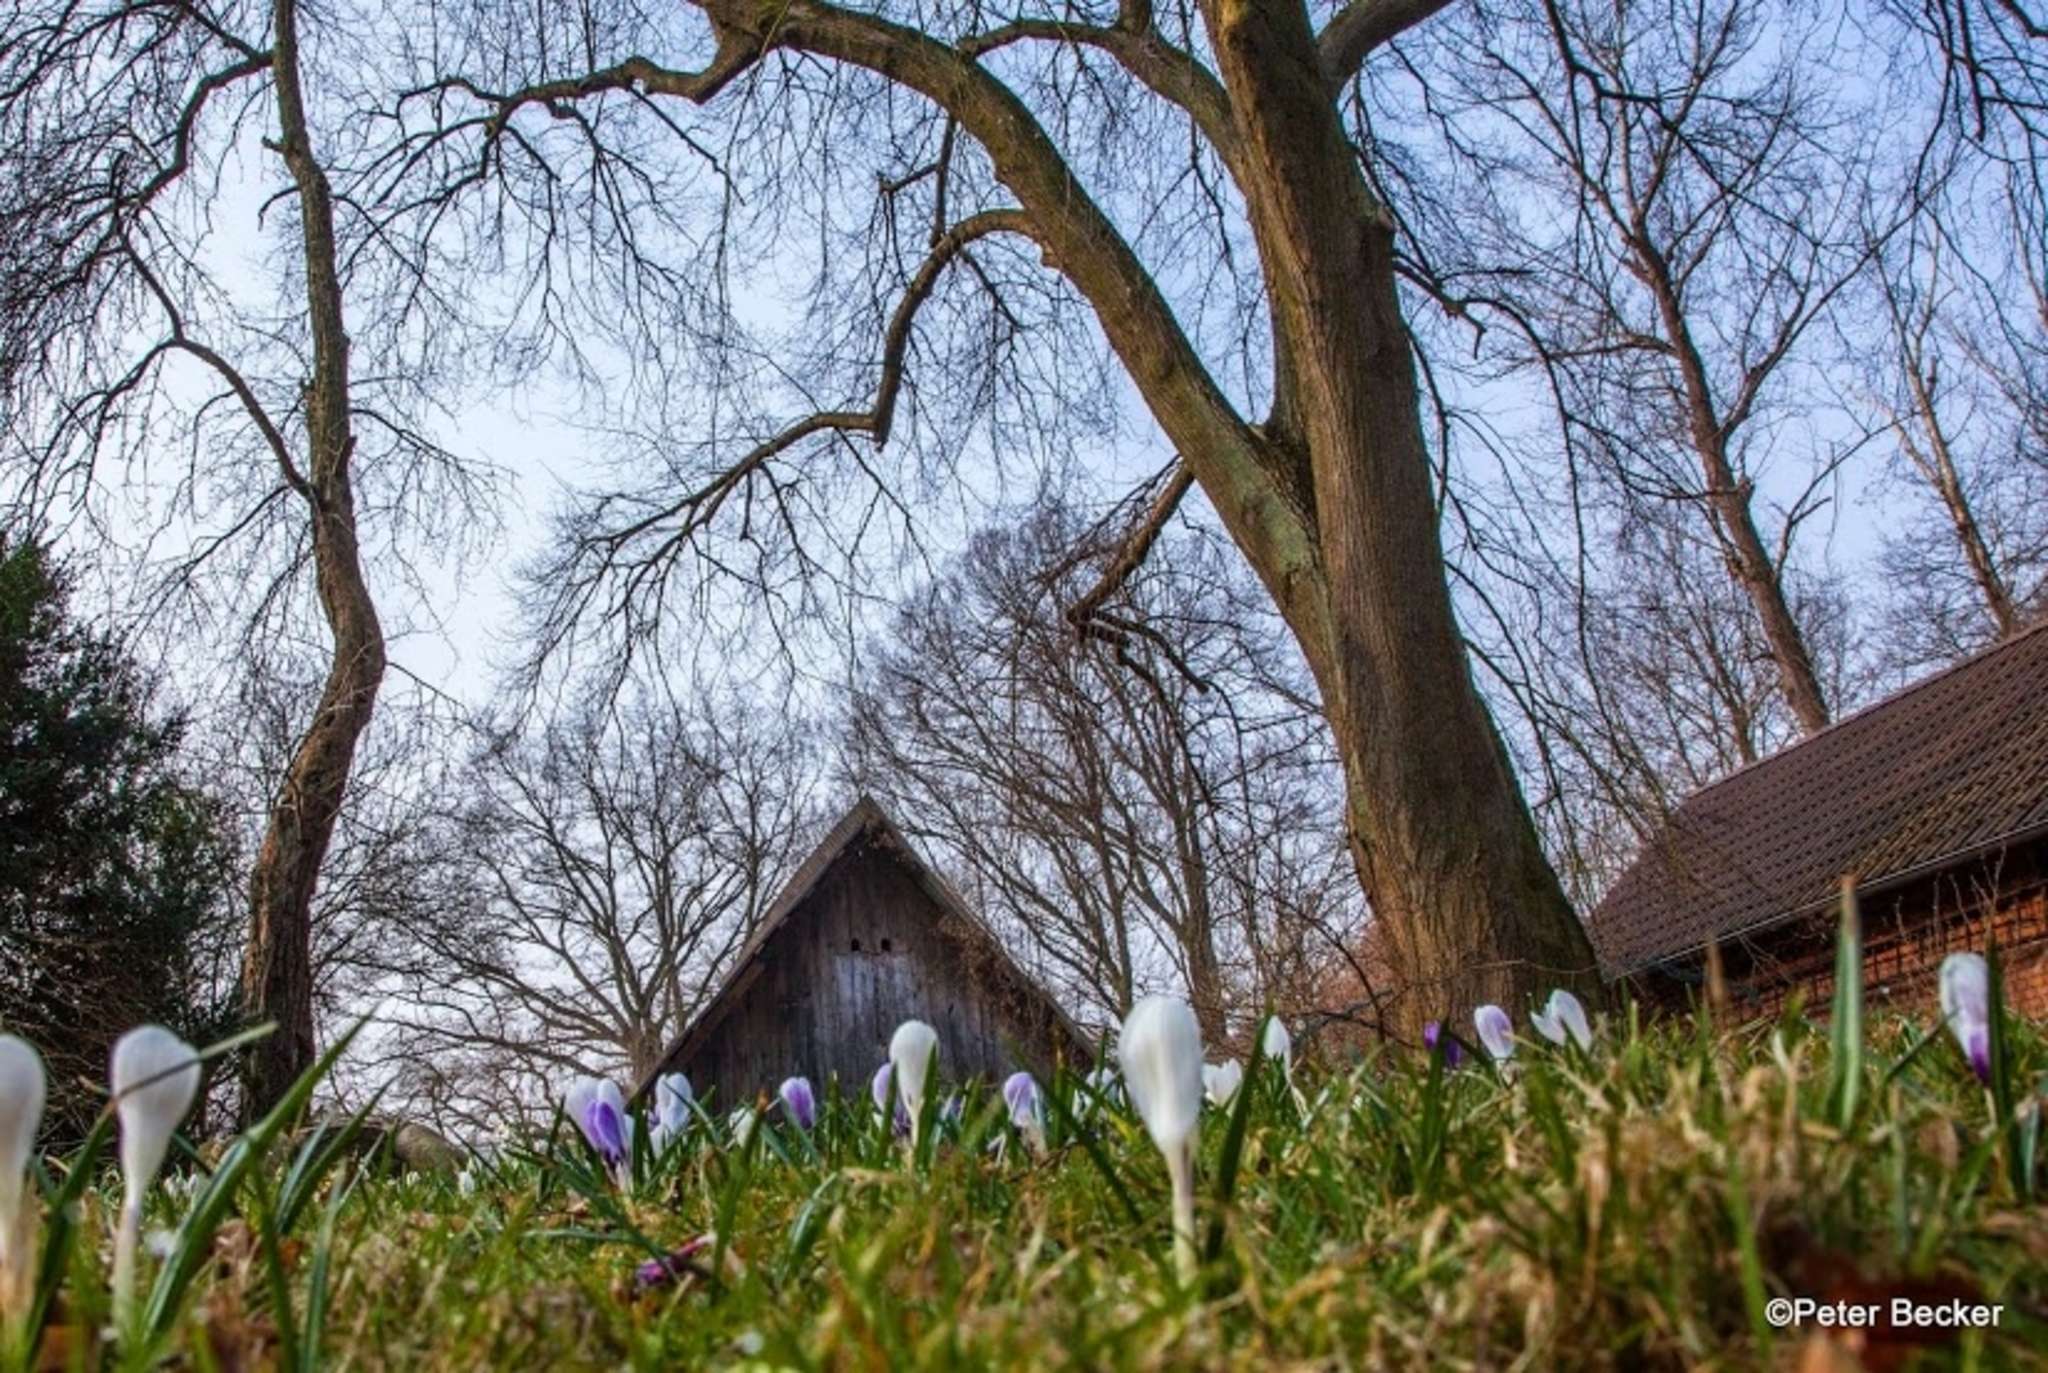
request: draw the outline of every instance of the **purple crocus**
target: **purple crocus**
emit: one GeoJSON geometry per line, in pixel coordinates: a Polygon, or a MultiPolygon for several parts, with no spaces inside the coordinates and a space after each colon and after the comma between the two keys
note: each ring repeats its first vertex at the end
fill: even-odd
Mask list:
{"type": "Polygon", "coordinates": [[[566,1097],[564,1109],[608,1166],[617,1167],[627,1159],[629,1130],[622,1094],[615,1083],[584,1076],[573,1083],[566,1097]]]}
{"type": "Polygon", "coordinates": [[[1512,1058],[1514,1051],[1514,1032],[1512,1019],[1504,1009],[1494,1003],[1478,1006],[1473,1015],[1474,1027],[1483,1046],[1495,1062],[1504,1063],[1512,1058]]]}
{"type": "Polygon", "coordinates": [[[1978,953],[1966,952],[1948,955],[1942,963],[1939,974],[1939,1000],[1944,1018],[1979,1081],[1988,1085],[1991,1079],[1989,993],[1989,971],[1987,961],[1978,953]]]}
{"type": "Polygon", "coordinates": [[[817,1108],[813,1090],[808,1080],[801,1076],[785,1079],[778,1088],[778,1096],[782,1104],[785,1116],[807,1132],[815,1126],[817,1108]]]}
{"type": "Polygon", "coordinates": [[[1042,1152],[1045,1146],[1042,1094],[1038,1085],[1029,1071],[1018,1071],[1005,1080],[1002,1091],[1012,1125],[1034,1152],[1042,1152]]]}
{"type": "Polygon", "coordinates": [[[1458,1040],[1444,1031],[1441,1022],[1433,1020],[1425,1025],[1423,1035],[1425,1043],[1432,1053],[1441,1052],[1446,1069],[1454,1069],[1460,1066],[1463,1056],[1463,1050],[1458,1040]]]}
{"type": "Polygon", "coordinates": [[[1002,1093],[1007,1106],[1012,1124],[1022,1129],[1038,1121],[1041,1115],[1040,1091],[1034,1077],[1027,1071],[1019,1071],[1009,1076],[1003,1084],[1002,1093]]]}
{"type": "MultiPolygon", "coordinates": [[[[884,1062],[871,1079],[871,1095],[878,1110],[886,1109],[890,1095],[893,1076],[893,1064],[884,1062]]],[[[907,1108],[899,1093],[895,1101],[894,1132],[899,1136],[909,1134],[911,1121],[907,1108]]]]}
{"type": "Polygon", "coordinates": [[[698,1237],[660,1257],[643,1262],[635,1270],[635,1283],[642,1291],[665,1286],[693,1271],[692,1258],[711,1244],[713,1237],[707,1234],[698,1237]]]}

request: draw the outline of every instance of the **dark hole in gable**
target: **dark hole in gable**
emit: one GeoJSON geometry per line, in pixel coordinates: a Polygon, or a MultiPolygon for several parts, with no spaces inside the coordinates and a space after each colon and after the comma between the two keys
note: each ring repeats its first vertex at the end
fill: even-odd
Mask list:
{"type": "Polygon", "coordinates": [[[891,952],[893,947],[891,938],[883,938],[881,945],[882,952],[891,952]]]}
{"type": "Polygon", "coordinates": [[[857,937],[851,941],[851,952],[861,952],[861,942],[857,937]]]}

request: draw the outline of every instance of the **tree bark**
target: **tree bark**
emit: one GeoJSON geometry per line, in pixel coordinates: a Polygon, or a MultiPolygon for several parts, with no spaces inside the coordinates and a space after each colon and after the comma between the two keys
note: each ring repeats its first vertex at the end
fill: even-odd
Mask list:
{"type": "Polygon", "coordinates": [[[249,1019],[276,1021],[277,1031],[251,1047],[245,1071],[244,1115],[253,1120],[274,1105],[315,1059],[310,913],[320,871],[342,805],[357,743],[370,720],[386,661],[381,625],[362,570],[350,469],[353,450],[348,357],[331,188],[311,143],[301,80],[295,0],[276,0],[274,66],[280,133],[276,146],[293,180],[300,208],[313,367],[304,398],[309,459],[305,476],[295,484],[310,510],[317,593],[332,639],[330,666],[313,721],[300,741],[270,811],[250,884],[251,925],[242,974],[242,996],[249,1019]]]}
{"type": "Polygon", "coordinates": [[[1296,395],[1287,405],[1307,445],[1329,633],[1319,644],[1298,625],[1345,768],[1351,844],[1362,884],[1385,933],[1398,999],[1395,1022],[1414,1033],[1421,1021],[1492,1001],[1517,1009],[1545,984],[1591,982],[1593,952],[1542,849],[1502,744],[1472,679],[1449,591],[1413,358],[1397,295],[1392,218],[1373,198],[1319,75],[1317,47],[1299,0],[1217,0],[1208,10],[1218,61],[1246,154],[1242,179],[1280,332],[1286,336],[1296,395]]]}

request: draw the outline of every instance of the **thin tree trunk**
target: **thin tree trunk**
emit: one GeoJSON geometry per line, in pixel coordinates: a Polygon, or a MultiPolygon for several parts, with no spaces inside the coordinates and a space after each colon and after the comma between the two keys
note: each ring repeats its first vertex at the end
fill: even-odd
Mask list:
{"type": "Polygon", "coordinates": [[[2019,625],[2019,616],[2010,591],[1997,568],[1963,484],[1917,353],[1907,359],[1907,380],[1927,444],[1925,453],[1913,440],[1902,423],[1895,424],[1906,455],[1933,488],[1949,518],[1956,539],[1999,637],[2010,635],[2019,625]]]}
{"type": "Polygon", "coordinates": [[[1731,573],[1757,612],[1784,695],[1803,731],[1811,734],[1831,723],[1831,713],[1805,636],[1785,596],[1783,579],[1753,519],[1753,486],[1746,478],[1738,479],[1728,455],[1728,437],[1707,376],[1706,365],[1695,344],[1667,263],[1656,247],[1640,236],[1630,245],[1655,298],[1666,333],[1677,362],[1686,403],[1689,435],[1701,467],[1709,512],[1731,573]]]}
{"type": "Polygon", "coordinates": [[[305,395],[309,463],[299,491],[310,507],[317,592],[333,640],[330,666],[314,719],[300,741],[271,809],[251,880],[251,929],[241,980],[245,1012],[253,1020],[274,1020],[278,1031],[251,1048],[247,1069],[244,1112],[251,1119],[272,1107],[315,1058],[312,992],[311,907],[322,864],[341,807],[357,743],[370,720],[386,661],[380,623],[360,565],[350,468],[353,446],[349,402],[348,341],[344,327],[331,190],[310,141],[301,81],[295,0],[276,0],[274,69],[281,138],[277,146],[294,181],[301,212],[314,371],[305,395]]]}

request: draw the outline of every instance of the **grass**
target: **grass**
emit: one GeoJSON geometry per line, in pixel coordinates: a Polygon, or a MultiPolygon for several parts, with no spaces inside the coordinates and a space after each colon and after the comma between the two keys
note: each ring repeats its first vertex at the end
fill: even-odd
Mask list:
{"type": "MultiPolygon", "coordinates": [[[[103,1242],[67,1246],[42,1359],[51,1367],[340,1368],[675,1368],[715,1364],[810,1368],[1498,1367],[1845,1368],[1850,1348],[1770,1326],[1769,1299],[1964,1295],[2005,1304],[1999,1329],[1917,1346],[1864,1343],[1867,1367],[1907,1353],[1931,1367],[2047,1367],[2048,1210],[2037,1204],[2031,1131],[1993,1128],[1992,1104],[1946,1036],[1902,1024],[1864,1024],[1853,1045],[1799,1020],[1719,1032],[1683,1017],[1647,1027],[1627,1013],[1609,1018],[1591,1054],[1524,1042],[1509,1075],[1392,1052],[1338,1072],[1302,1067],[1290,1092],[1270,1064],[1249,1076],[1241,1111],[1207,1111],[1200,1154],[1205,1269],[1191,1290],[1172,1280],[1164,1166],[1136,1121],[1121,1108],[1074,1102],[1075,1082],[1059,1080],[1042,1158],[1009,1134],[999,1097],[974,1091],[958,1124],[934,1120],[930,1147],[913,1159],[864,1099],[826,1098],[810,1135],[773,1119],[736,1149],[709,1115],[662,1161],[641,1156],[633,1194],[622,1196],[571,1130],[450,1177],[389,1177],[332,1149],[333,1137],[228,1152],[231,1208],[218,1182],[156,1196],[149,1224],[182,1231],[154,1275],[188,1271],[153,1343],[126,1358],[93,1332],[105,1319],[103,1242]],[[718,1237],[675,1266],[683,1276],[643,1287],[635,1268],[712,1231],[718,1237]]],[[[2034,1099],[2048,1056],[2034,1033],[2013,1025],[2000,1038],[2008,1096],[2034,1099]]],[[[112,1217],[112,1187],[80,1189],[72,1234],[105,1237],[112,1217]]]]}

